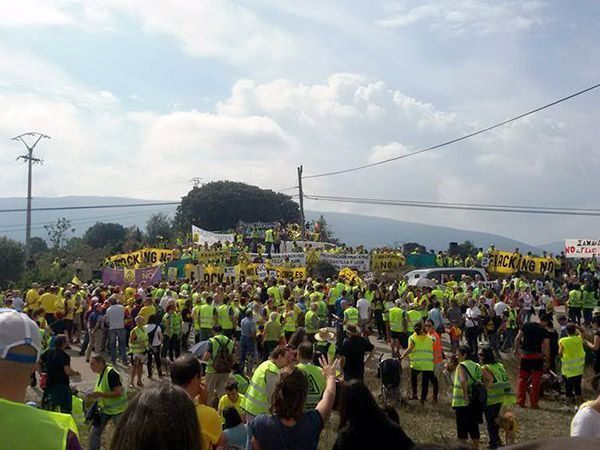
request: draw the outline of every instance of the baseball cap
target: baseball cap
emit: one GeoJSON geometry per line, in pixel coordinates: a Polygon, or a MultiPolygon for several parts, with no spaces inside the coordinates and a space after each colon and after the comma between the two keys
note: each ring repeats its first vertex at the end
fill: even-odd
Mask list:
{"type": "Polygon", "coordinates": [[[21,363],[35,363],[40,353],[41,347],[41,338],[38,327],[34,321],[30,319],[27,315],[11,309],[0,309],[0,359],[21,363]],[[11,353],[11,349],[21,345],[29,345],[37,351],[35,356],[11,353]]]}

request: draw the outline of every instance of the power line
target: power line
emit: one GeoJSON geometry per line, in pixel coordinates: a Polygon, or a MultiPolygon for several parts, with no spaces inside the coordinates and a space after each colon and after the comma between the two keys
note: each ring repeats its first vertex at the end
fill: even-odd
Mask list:
{"type": "MultiPolygon", "coordinates": [[[[63,207],[44,207],[32,208],[31,211],[50,211],[73,210],[98,209],[115,208],[143,207],[152,206],[158,206],[179,205],[181,202],[158,202],[154,203],[144,203],[122,204],[100,205],[71,206],[63,207]]],[[[15,208],[13,209],[0,209],[0,213],[7,213],[22,212],[27,210],[23,208],[15,208]]]]}
{"type": "Polygon", "coordinates": [[[365,204],[371,204],[375,205],[441,209],[476,211],[514,213],[535,214],[560,215],[577,216],[600,216],[600,210],[594,209],[586,210],[582,210],[574,208],[553,208],[541,209],[541,207],[505,207],[489,205],[487,206],[478,206],[474,204],[457,204],[437,202],[423,202],[383,199],[377,199],[314,195],[305,195],[306,199],[318,201],[365,204]]]}
{"type": "Polygon", "coordinates": [[[317,178],[342,174],[356,171],[384,164],[394,161],[406,158],[437,149],[459,142],[484,133],[518,120],[571,99],[600,87],[600,83],[594,85],[582,90],[547,104],[493,125],[445,142],[409,153],[377,162],[346,169],[318,174],[304,176],[303,179],[317,178]]]}

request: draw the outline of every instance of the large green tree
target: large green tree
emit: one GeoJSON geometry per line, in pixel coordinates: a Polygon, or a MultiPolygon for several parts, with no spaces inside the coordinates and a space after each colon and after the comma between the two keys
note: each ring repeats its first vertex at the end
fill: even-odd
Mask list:
{"type": "Polygon", "coordinates": [[[22,244],[16,241],[4,237],[0,237],[0,288],[6,287],[10,282],[17,282],[20,278],[24,270],[25,254],[24,249],[22,244]]]}
{"type": "Polygon", "coordinates": [[[201,187],[195,187],[183,198],[177,210],[175,221],[178,228],[185,233],[189,233],[192,224],[211,231],[233,229],[239,220],[250,221],[273,221],[280,220],[297,222],[299,218],[299,206],[289,196],[242,183],[227,181],[219,181],[205,184],[201,187]]]}
{"type": "Polygon", "coordinates": [[[160,212],[152,215],[146,222],[146,235],[148,243],[152,245],[156,244],[160,240],[170,241],[173,236],[172,220],[166,213],[160,212]]]}
{"type": "Polygon", "coordinates": [[[118,252],[122,247],[127,234],[127,229],[119,223],[106,223],[98,222],[90,228],[88,228],[83,237],[84,242],[93,248],[102,248],[107,247],[118,252]]]}

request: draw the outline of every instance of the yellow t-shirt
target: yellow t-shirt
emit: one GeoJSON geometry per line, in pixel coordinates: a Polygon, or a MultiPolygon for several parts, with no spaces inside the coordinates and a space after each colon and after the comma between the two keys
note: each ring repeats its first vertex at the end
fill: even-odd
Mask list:
{"type": "Polygon", "coordinates": [[[143,306],[140,310],[138,314],[140,316],[144,318],[144,325],[148,323],[151,316],[156,314],[156,308],[153,304],[149,306],[143,306]]]}
{"type": "Polygon", "coordinates": [[[221,417],[222,421],[224,421],[223,416],[223,412],[225,408],[233,407],[237,410],[241,417],[243,417],[243,411],[241,406],[242,400],[246,397],[242,394],[238,394],[238,399],[236,403],[231,402],[226,394],[220,398],[218,405],[218,413],[221,417]]]}
{"type": "Polygon", "coordinates": [[[29,289],[26,295],[26,303],[29,309],[33,311],[39,308],[39,300],[40,296],[37,290],[38,289],[31,288],[33,289],[29,289]]]}
{"type": "Polygon", "coordinates": [[[42,294],[39,300],[41,309],[42,307],[46,314],[55,314],[59,310],[60,304],[58,297],[54,294],[48,292],[43,294],[42,294]]]}
{"type": "Polygon", "coordinates": [[[221,437],[222,431],[222,425],[220,417],[216,410],[206,405],[200,404],[196,404],[196,410],[201,432],[201,438],[203,443],[202,448],[208,450],[216,446],[221,437]]]}
{"type": "Polygon", "coordinates": [[[68,320],[73,320],[75,311],[76,305],[74,298],[69,298],[71,299],[65,300],[65,307],[66,313],[64,318],[68,320]]]}

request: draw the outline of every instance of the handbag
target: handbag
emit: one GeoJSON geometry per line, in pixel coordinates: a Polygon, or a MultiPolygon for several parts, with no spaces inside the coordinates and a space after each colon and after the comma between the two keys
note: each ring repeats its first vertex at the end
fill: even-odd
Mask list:
{"type": "Polygon", "coordinates": [[[90,423],[94,426],[98,426],[100,423],[101,419],[99,403],[98,401],[94,401],[90,408],[86,411],[85,416],[85,421],[86,423],[90,423]]]}

